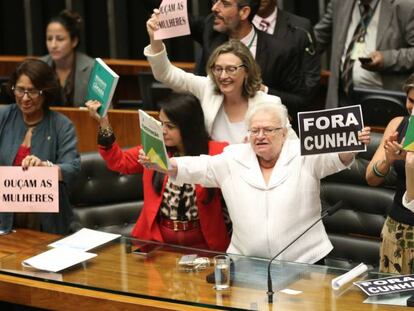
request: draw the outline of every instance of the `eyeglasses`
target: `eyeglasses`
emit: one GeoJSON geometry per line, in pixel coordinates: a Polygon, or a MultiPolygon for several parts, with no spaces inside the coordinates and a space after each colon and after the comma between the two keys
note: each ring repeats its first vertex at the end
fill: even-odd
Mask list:
{"type": "Polygon", "coordinates": [[[265,127],[263,128],[252,128],[248,130],[249,135],[255,137],[253,136],[257,136],[262,132],[265,137],[266,135],[266,137],[275,135],[277,131],[283,129],[283,127],[265,127]]]}
{"type": "Polygon", "coordinates": [[[236,4],[229,1],[225,0],[212,0],[212,6],[216,5],[216,4],[224,8],[228,8],[234,6],[232,5],[236,4]]]}
{"type": "Polygon", "coordinates": [[[242,65],[234,66],[228,66],[224,67],[218,66],[212,66],[211,69],[212,73],[216,76],[220,76],[221,75],[223,71],[228,75],[230,76],[234,76],[237,72],[239,68],[246,67],[244,64],[240,64],[242,65]]]}
{"type": "Polygon", "coordinates": [[[43,90],[32,89],[28,90],[24,89],[24,88],[12,86],[12,90],[15,96],[20,98],[24,97],[25,94],[27,94],[29,98],[34,99],[38,98],[39,96],[43,95],[43,90]]]}

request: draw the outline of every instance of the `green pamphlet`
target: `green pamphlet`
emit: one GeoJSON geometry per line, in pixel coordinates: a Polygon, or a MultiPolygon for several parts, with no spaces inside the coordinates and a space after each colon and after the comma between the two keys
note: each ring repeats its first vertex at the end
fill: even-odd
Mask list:
{"type": "Polygon", "coordinates": [[[171,168],[163,137],[163,132],[161,123],[157,120],[143,111],[139,109],[139,117],[141,133],[141,142],[144,151],[149,158],[152,164],[162,170],[167,170],[171,168]]]}
{"type": "Polygon", "coordinates": [[[403,144],[403,149],[409,151],[414,151],[414,116],[412,115],[411,115],[409,120],[409,124],[406,133],[405,138],[403,144]]]}
{"type": "Polygon", "coordinates": [[[93,68],[90,75],[88,84],[87,91],[86,101],[91,100],[96,100],[100,102],[101,106],[98,110],[98,112],[101,117],[105,116],[111,104],[114,92],[119,79],[119,75],[114,72],[101,58],[96,58],[93,68]]]}

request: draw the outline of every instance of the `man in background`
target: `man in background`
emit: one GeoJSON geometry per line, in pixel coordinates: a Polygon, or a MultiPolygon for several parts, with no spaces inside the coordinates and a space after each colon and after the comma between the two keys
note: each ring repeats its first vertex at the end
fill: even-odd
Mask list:
{"type": "Polygon", "coordinates": [[[326,14],[314,28],[318,52],[331,47],[330,76],[326,104],[327,108],[350,105],[355,103],[353,91],[355,87],[373,88],[400,91],[405,80],[414,69],[414,4],[412,0],[355,0],[351,1],[333,0],[327,6],[326,14]]]}
{"type": "Polygon", "coordinates": [[[306,102],[315,95],[320,85],[320,55],[316,52],[314,44],[314,34],[310,20],[280,9],[277,6],[276,0],[261,0],[259,9],[253,20],[253,23],[257,29],[261,30],[281,40],[286,40],[291,41],[295,48],[297,49],[300,60],[300,69],[303,75],[305,87],[306,102]]]}
{"type": "MultiPolygon", "coordinates": [[[[306,87],[300,67],[301,59],[297,49],[291,41],[280,39],[256,29],[253,25],[252,21],[260,6],[260,0],[213,0],[211,9],[212,13],[204,19],[193,19],[190,24],[192,37],[202,45],[202,54],[197,63],[197,73],[201,74],[205,73],[205,65],[208,58],[216,47],[230,39],[237,39],[243,42],[251,51],[262,71],[263,89],[269,93],[280,97],[283,104],[287,106],[290,116],[295,118],[298,111],[304,110],[307,103],[306,87]]],[[[292,124],[297,125],[293,120],[292,124]]]]}

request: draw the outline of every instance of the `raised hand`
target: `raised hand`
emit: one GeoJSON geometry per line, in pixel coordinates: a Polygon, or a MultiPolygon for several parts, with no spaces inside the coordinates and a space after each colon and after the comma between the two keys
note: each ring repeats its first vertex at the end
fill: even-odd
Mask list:
{"type": "Polygon", "coordinates": [[[159,29],[159,24],[158,17],[160,13],[158,9],[153,9],[153,13],[146,23],[147,31],[150,39],[151,49],[153,53],[157,53],[163,50],[162,41],[160,40],[155,40],[154,37],[154,32],[159,29]]]}

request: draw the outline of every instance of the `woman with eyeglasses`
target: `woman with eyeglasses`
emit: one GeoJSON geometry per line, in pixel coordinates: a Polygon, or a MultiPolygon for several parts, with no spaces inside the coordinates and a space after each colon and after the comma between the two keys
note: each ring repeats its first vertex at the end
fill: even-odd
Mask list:
{"type": "Polygon", "coordinates": [[[49,110],[49,106],[54,104],[59,95],[59,83],[53,70],[43,61],[35,59],[27,59],[16,68],[8,83],[9,92],[14,95],[16,103],[0,108],[0,166],[21,166],[24,170],[34,166],[41,167],[57,166],[59,173],[59,213],[0,213],[0,233],[6,233],[11,231],[13,227],[21,227],[53,233],[63,234],[68,233],[73,221],[73,213],[68,199],[67,192],[71,184],[75,179],[80,169],[80,159],[77,149],[77,139],[74,126],[68,118],[60,113],[49,110]]]}
{"type": "Polygon", "coordinates": [[[46,31],[46,41],[47,49],[49,54],[40,59],[44,61],[52,67],[58,77],[61,88],[62,100],[64,106],[76,106],[74,107],[84,106],[87,90],[87,86],[90,74],[94,64],[94,60],[90,57],[76,50],[79,45],[82,22],[81,16],[76,12],[68,10],[63,10],[59,15],[52,17],[47,26],[46,31]]]}
{"type": "MultiPolygon", "coordinates": [[[[414,269],[414,182],[413,158],[412,152],[407,152],[402,149],[402,143],[406,133],[409,121],[409,116],[400,116],[393,119],[389,122],[384,132],[381,142],[367,167],[366,174],[367,183],[372,186],[377,186],[385,182],[388,175],[394,175],[389,173],[394,170],[397,178],[396,191],[393,202],[381,233],[382,241],[380,251],[380,264],[379,271],[389,273],[412,274],[414,269]],[[406,189],[408,194],[403,196],[406,189]]],[[[406,102],[406,107],[409,115],[411,115],[414,104],[414,73],[406,81],[403,88],[407,95],[406,102]]]]}
{"type": "MultiPolygon", "coordinates": [[[[227,252],[265,258],[271,258],[302,233],[321,216],[320,187],[320,179],[344,169],[353,162],[353,153],[327,154],[308,156],[301,156],[299,139],[287,139],[288,127],[288,119],[286,107],[276,101],[266,102],[249,106],[245,119],[249,134],[249,144],[237,144],[226,147],[223,153],[213,156],[171,158],[172,169],[168,173],[177,185],[184,183],[198,183],[206,187],[220,187],[233,224],[233,232],[227,252]]],[[[318,262],[333,249],[321,221],[314,228],[284,251],[277,259],[309,263],[318,262]]],[[[358,136],[359,140],[365,144],[369,143],[370,131],[367,127],[358,136]]],[[[140,164],[147,165],[150,161],[142,151],[139,156],[140,164]]]]}
{"type": "Polygon", "coordinates": [[[213,140],[226,141],[232,144],[244,142],[247,134],[247,130],[244,120],[245,114],[249,106],[266,99],[281,102],[279,97],[268,95],[260,90],[262,83],[260,69],[246,46],[238,40],[231,40],[218,47],[209,58],[206,69],[208,77],[198,76],[184,71],[172,65],[168,59],[166,49],[161,40],[154,40],[154,31],[160,28],[158,20],[159,10],[156,9],[147,23],[147,29],[150,39],[150,45],[145,48],[144,53],[150,64],[155,78],[176,91],[186,91],[192,93],[199,99],[204,112],[206,127],[213,140]]]}
{"type": "MultiPolygon", "coordinates": [[[[143,173],[144,204],[143,208],[131,235],[137,238],[218,251],[224,251],[230,242],[223,213],[221,194],[218,189],[210,188],[204,188],[196,184],[185,184],[177,187],[167,175],[150,170],[138,163],[138,154],[143,147],[139,146],[123,151],[117,143],[114,134],[107,117],[102,118],[96,113],[101,104],[96,101],[88,101],[86,105],[92,117],[99,122],[98,140],[99,152],[106,162],[109,169],[125,174],[143,173]]],[[[208,154],[212,155],[220,153],[227,144],[220,142],[211,141],[204,125],[204,116],[198,99],[190,94],[173,94],[161,104],[159,119],[163,125],[163,134],[166,147],[171,156],[176,156],[208,154]]]]}

